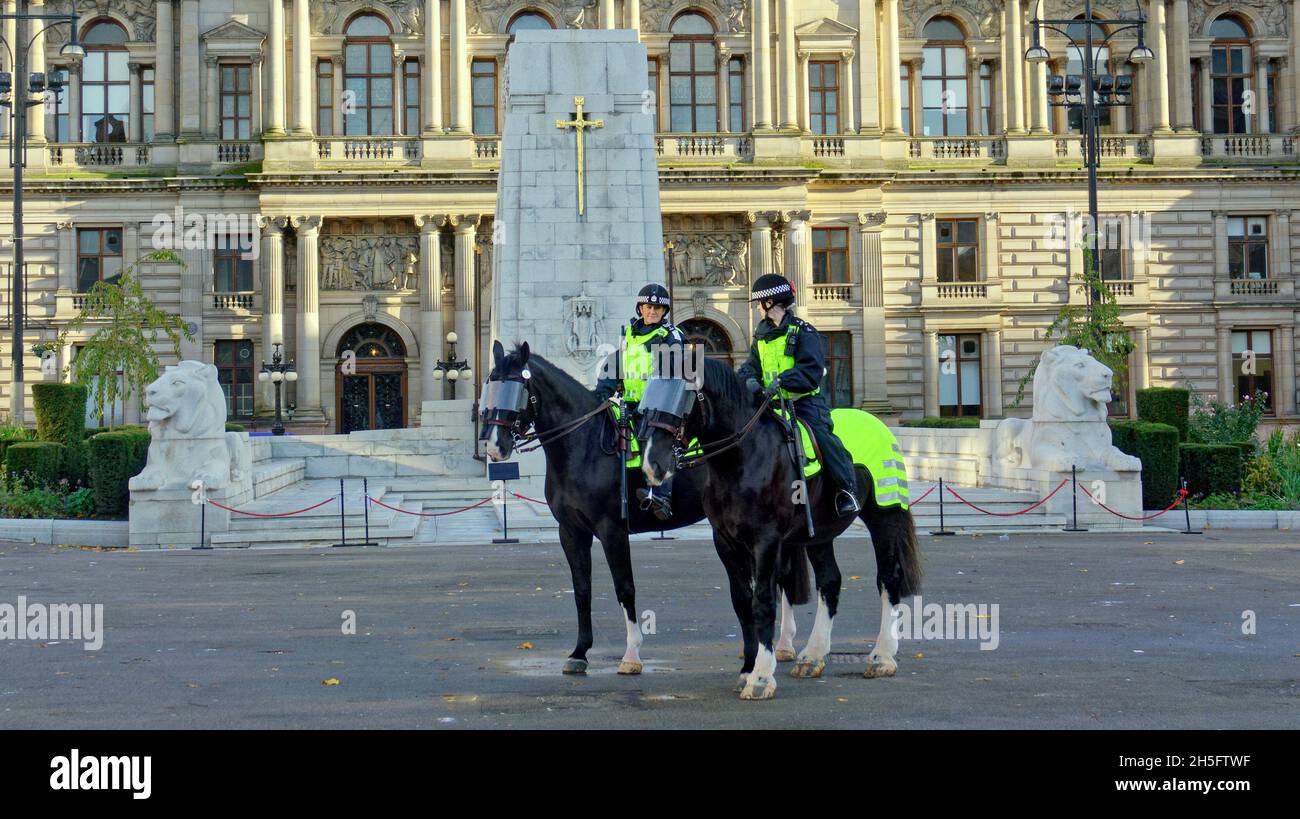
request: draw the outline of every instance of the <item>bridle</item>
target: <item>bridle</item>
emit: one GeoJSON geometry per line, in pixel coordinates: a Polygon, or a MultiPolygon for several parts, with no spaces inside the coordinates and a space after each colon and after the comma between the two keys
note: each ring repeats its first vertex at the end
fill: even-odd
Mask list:
{"type": "Polygon", "coordinates": [[[741,429],[716,441],[690,446],[686,439],[685,426],[694,413],[708,403],[703,391],[696,391],[696,399],[689,407],[670,409],[653,405],[647,409],[643,400],[642,408],[645,413],[638,434],[643,437],[647,429],[659,429],[672,436],[674,460],[679,469],[693,468],[716,456],[739,446],[757,425],[758,421],[769,408],[769,404],[765,401],[741,429]]]}
{"type": "MultiPolygon", "coordinates": [[[[510,433],[515,451],[525,454],[563,437],[575,431],[587,421],[607,410],[613,403],[608,400],[601,402],[595,409],[544,433],[524,431],[524,410],[531,407],[535,410],[538,403],[537,398],[528,387],[529,374],[526,368],[522,379],[490,380],[484,383],[484,395],[481,401],[480,415],[483,426],[480,439],[486,440],[491,427],[501,427],[510,433]],[[489,385],[510,385],[494,389],[489,385]]],[[[526,426],[533,426],[531,419],[526,426]]]]}

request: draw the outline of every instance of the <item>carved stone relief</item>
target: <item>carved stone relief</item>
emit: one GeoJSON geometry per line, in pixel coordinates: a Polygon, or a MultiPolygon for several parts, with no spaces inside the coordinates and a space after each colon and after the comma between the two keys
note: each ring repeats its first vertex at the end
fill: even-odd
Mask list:
{"type": "Polygon", "coordinates": [[[746,280],[749,263],[749,232],[739,215],[724,214],[713,216],[667,216],[664,221],[665,252],[666,272],[673,283],[688,286],[742,286],[746,280]]]}
{"type": "Polygon", "coordinates": [[[340,220],[330,223],[319,239],[321,290],[413,290],[418,288],[418,236],[411,225],[404,220],[373,221],[340,220]]]}
{"type": "MultiPolygon", "coordinates": [[[[75,11],[81,21],[107,16],[111,12],[130,21],[135,41],[153,41],[156,29],[156,3],[149,0],[75,0],[75,11]]],[[[54,0],[45,5],[45,12],[58,14],[71,13],[74,9],[73,0],[54,0]]],[[[58,42],[65,36],[66,26],[54,26],[47,34],[51,42],[58,42]]]]}
{"type": "Polygon", "coordinates": [[[977,38],[997,37],[1001,29],[1002,4],[996,0],[934,0],[901,0],[899,12],[899,28],[901,38],[920,37],[923,23],[936,15],[949,14],[966,22],[974,19],[979,29],[970,35],[977,38]]]}

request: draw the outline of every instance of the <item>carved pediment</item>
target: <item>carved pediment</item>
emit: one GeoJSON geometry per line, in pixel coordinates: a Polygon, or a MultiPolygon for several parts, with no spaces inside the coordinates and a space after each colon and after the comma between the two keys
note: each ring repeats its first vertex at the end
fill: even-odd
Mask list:
{"type": "Polygon", "coordinates": [[[232,19],[208,31],[202,35],[202,39],[210,43],[217,42],[229,44],[245,43],[259,44],[267,37],[264,33],[237,20],[232,19]]]}
{"type": "Polygon", "coordinates": [[[829,18],[824,17],[796,27],[795,32],[799,38],[806,38],[829,37],[835,38],[856,36],[858,32],[856,28],[829,18]]]}
{"type": "Polygon", "coordinates": [[[949,16],[958,19],[971,37],[982,39],[998,36],[1001,30],[1002,4],[996,0],[903,0],[900,4],[899,25],[901,38],[919,38],[925,23],[936,16],[949,16]]]}
{"type": "MultiPolygon", "coordinates": [[[[53,0],[45,5],[45,13],[65,14],[75,12],[81,21],[104,17],[127,23],[130,29],[128,35],[132,41],[147,42],[154,40],[156,28],[155,9],[156,3],[151,0],[74,0],[53,0]]],[[[54,41],[66,31],[66,24],[54,26],[48,36],[55,37],[54,41]]]]}

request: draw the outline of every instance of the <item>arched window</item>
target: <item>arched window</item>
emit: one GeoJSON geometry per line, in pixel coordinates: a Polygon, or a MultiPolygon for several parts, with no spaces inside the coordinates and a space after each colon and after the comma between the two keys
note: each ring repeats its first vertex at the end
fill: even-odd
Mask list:
{"type": "Polygon", "coordinates": [[[390,26],[381,16],[363,13],[348,21],[344,48],[345,64],[344,89],[345,103],[352,103],[344,111],[344,135],[390,135],[395,133],[393,115],[393,55],[390,26]]]}
{"type": "Polygon", "coordinates": [[[539,12],[531,10],[525,10],[516,14],[507,25],[507,33],[511,35],[523,30],[543,30],[556,28],[553,23],[547,16],[539,12]]]}
{"type": "Polygon", "coordinates": [[[717,51],[713,24],[703,15],[693,12],[684,12],[674,19],[670,28],[672,35],[669,47],[669,74],[670,130],[674,132],[715,132],[718,127],[718,82],[717,51]]]}
{"type": "Polygon", "coordinates": [[[357,360],[380,358],[403,358],[407,355],[405,345],[399,334],[387,326],[377,323],[364,323],[354,327],[341,338],[336,351],[337,357],[342,358],[347,350],[354,351],[357,360]]]}
{"type": "Polygon", "coordinates": [[[678,327],[685,337],[688,344],[697,345],[703,352],[706,358],[713,358],[730,367],[733,363],[731,354],[732,346],[731,340],[724,329],[713,321],[700,318],[693,318],[681,323],[678,327]]]}
{"type": "Polygon", "coordinates": [[[1219,134],[1242,134],[1248,132],[1247,95],[1253,85],[1250,34],[1244,23],[1235,16],[1225,15],[1218,18],[1211,24],[1210,33],[1214,39],[1211,51],[1212,115],[1213,132],[1219,134]]]}
{"type": "MultiPolygon", "coordinates": [[[[115,21],[96,21],[86,29],[83,39],[86,55],[81,67],[81,108],[80,141],[101,143],[126,141],[129,121],[130,95],[126,31],[115,21]]],[[[74,141],[78,138],[75,132],[69,135],[74,141]]]]}
{"type": "Polygon", "coordinates": [[[923,136],[959,136],[969,134],[967,57],[964,33],[954,20],[941,17],[930,21],[923,29],[925,44],[923,48],[922,82],[923,136]]]}
{"type": "MultiPolygon", "coordinates": [[[[1118,60],[1113,59],[1108,46],[1102,44],[1108,33],[1102,26],[1094,23],[1092,27],[1094,75],[1112,75],[1129,74],[1131,70],[1118,60]]],[[[1066,30],[1072,42],[1082,44],[1078,46],[1071,45],[1067,49],[1066,75],[1082,76],[1084,72],[1085,43],[1088,35],[1087,24],[1077,21],[1068,26],[1066,30]]],[[[1102,106],[1096,109],[1102,132],[1117,132],[1119,119],[1113,115],[1114,108],[1102,106]]],[[[1083,109],[1079,106],[1066,108],[1068,133],[1082,133],[1083,109]]],[[[1135,94],[1130,96],[1127,108],[1131,114],[1135,94]]],[[[1132,116],[1127,119],[1131,128],[1132,116]]]]}

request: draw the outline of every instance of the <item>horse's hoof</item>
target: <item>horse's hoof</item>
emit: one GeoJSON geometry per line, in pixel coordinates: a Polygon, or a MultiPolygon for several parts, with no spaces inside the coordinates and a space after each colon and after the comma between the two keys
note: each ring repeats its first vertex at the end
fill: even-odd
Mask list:
{"type": "Polygon", "coordinates": [[[775,659],[779,662],[785,662],[794,661],[796,658],[796,652],[791,648],[782,648],[778,647],[775,651],[775,659]]]}
{"type": "Polygon", "coordinates": [[[797,678],[820,678],[825,668],[825,663],[824,659],[814,660],[809,659],[807,660],[800,660],[791,671],[791,676],[797,678]]]}
{"type": "Polygon", "coordinates": [[[872,658],[863,676],[869,679],[895,676],[897,669],[897,665],[895,661],[891,659],[872,658]]]}
{"type": "Polygon", "coordinates": [[[588,667],[588,661],[584,659],[572,658],[566,660],[562,669],[562,673],[568,675],[585,675],[588,667]]]}
{"type": "Polygon", "coordinates": [[[748,683],[749,673],[741,672],[733,689],[734,693],[741,693],[748,683]]]}
{"type": "Polygon", "coordinates": [[[633,661],[625,660],[620,662],[617,673],[621,675],[638,675],[642,673],[643,664],[639,661],[633,661]]]}
{"type": "Polygon", "coordinates": [[[751,679],[740,692],[740,700],[765,700],[774,698],[776,691],[776,684],[774,679],[769,678],[765,680],[754,679],[752,674],[751,679]]]}

